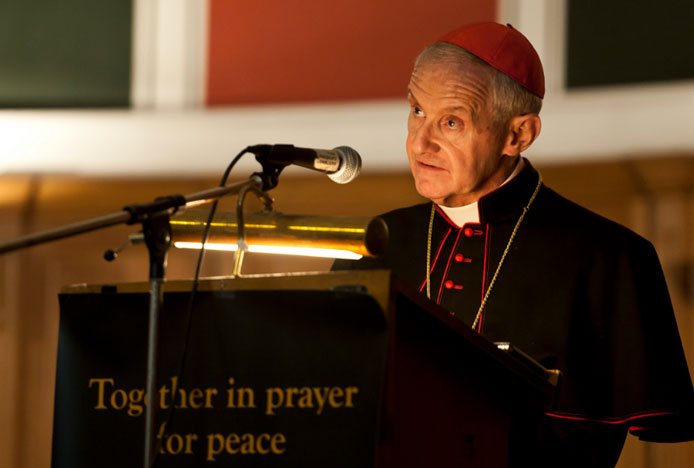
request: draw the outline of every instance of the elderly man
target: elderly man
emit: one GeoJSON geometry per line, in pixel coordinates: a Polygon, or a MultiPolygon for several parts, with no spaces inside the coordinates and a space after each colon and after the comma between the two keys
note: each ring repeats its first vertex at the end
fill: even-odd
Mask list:
{"type": "Polygon", "coordinates": [[[492,341],[510,341],[546,366],[563,371],[554,409],[526,430],[526,442],[509,455],[513,466],[615,466],[628,431],[650,440],[688,440],[693,437],[688,418],[694,396],[668,293],[653,245],[636,234],[565,199],[544,185],[538,171],[521,155],[540,135],[544,76],[539,57],[527,39],[509,25],[482,23],[455,30],[419,54],[410,80],[407,152],[417,191],[432,202],[384,214],[392,239],[384,258],[335,263],[334,269],[388,268],[492,341]]]}

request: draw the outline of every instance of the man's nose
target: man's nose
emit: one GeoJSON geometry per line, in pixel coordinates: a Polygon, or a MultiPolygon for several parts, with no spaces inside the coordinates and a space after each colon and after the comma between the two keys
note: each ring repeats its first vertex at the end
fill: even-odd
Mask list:
{"type": "Polygon", "coordinates": [[[438,150],[438,140],[434,126],[430,123],[424,122],[417,128],[412,136],[412,148],[416,154],[422,154],[428,152],[434,152],[438,150]]]}

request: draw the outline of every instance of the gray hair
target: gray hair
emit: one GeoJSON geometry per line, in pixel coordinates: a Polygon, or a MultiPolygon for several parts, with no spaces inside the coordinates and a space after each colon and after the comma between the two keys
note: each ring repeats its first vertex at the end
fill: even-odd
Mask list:
{"type": "Polygon", "coordinates": [[[436,63],[450,63],[455,66],[461,67],[478,66],[485,70],[489,78],[490,98],[489,104],[492,115],[492,125],[497,129],[504,129],[513,117],[530,113],[539,114],[542,106],[542,99],[532,93],[508,76],[492,67],[487,63],[459,46],[444,42],[438,42],[428,47],[420,53],[415,62],[415,70],[421,66],[436,63]]]}

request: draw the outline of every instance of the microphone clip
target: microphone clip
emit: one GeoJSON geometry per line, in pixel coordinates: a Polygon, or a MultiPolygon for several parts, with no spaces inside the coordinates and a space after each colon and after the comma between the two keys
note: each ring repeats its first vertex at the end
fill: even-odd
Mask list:
{"type": "Polygon", "coordinates": [[[253,153],[262,167],[262,172],[255,172],[251,176],[258,176],[262,182],[262,191],[268,191],[278,186],[280,174],[285,167],[291,164],[291,161],[284,161],[270,156],[276,151],[276,147],[283,147],[290,148],[294,145],[276,145],[260,144],[248,147],[248,152],[253,153]]]}

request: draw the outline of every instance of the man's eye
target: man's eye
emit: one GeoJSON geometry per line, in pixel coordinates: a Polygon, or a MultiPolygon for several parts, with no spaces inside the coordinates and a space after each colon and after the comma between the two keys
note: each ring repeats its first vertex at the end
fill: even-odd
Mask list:
{"type": "Polygon", "coordinates": [[[455,120],[449,119],[446,124],[449,129],[454,129],[458,128],[458,122],[455,120]]]}
{"type": "Polygon", "coordinates": [[[422,116],[423,115],[423,111],[417,106],[413,106],[413,111],[414,115],[418,116],[422,116]]]}

